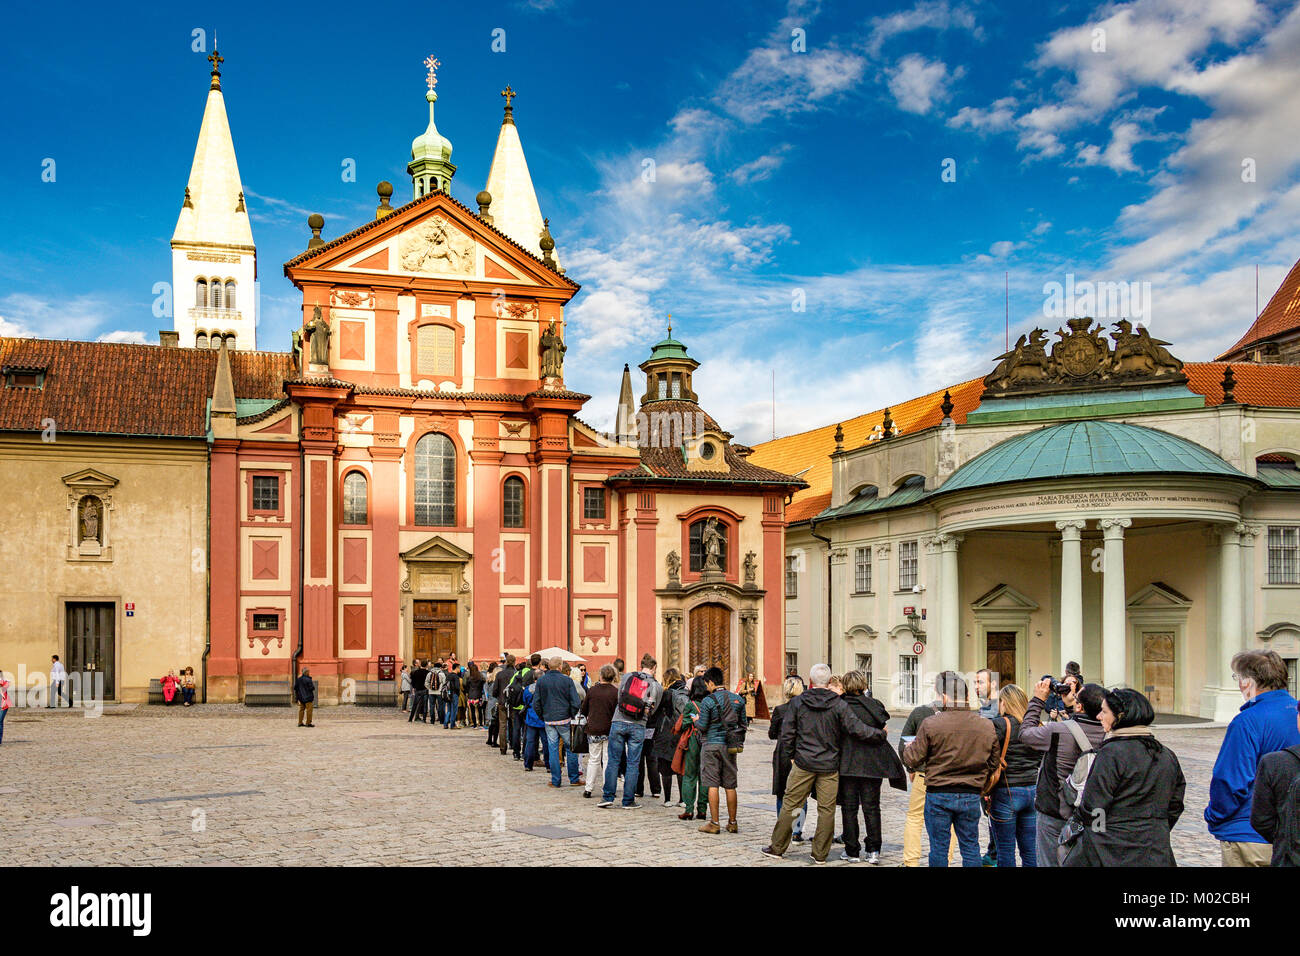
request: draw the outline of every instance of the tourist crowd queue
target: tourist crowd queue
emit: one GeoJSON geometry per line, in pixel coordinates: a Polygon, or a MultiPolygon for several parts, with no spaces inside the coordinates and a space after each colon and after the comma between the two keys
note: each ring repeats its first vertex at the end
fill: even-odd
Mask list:
{"type": "MultiPolygon", "coordinates": [[[[809,798],[818,803],[811,860],[823,864],[838,842],[842,861],[879,863],[882,844],[880,795],[883,784],[911,792],[903,835],[903,864],[919,865],[922,829],[929,835],[929,866],[949,866],[960,852],[962,866],[1176,866],[1169,834],[1184,811],[1185,781],[1177,756],[1153,734],[1154,709],[1142,692],[1087,683],[1074,663],[1060,680],[1045,676],[1029,694],[1013,683],[999,687],[992,671],[978,671],[972,688],[954,671],[936,675],[933,702],[914,708],[906,719],[897,750],[888,743],[886,707],[871,694],[863,671],[837,675],[818,663],[805,682],[793,674],[782,683],[782,702],[771,710],[768,737],[776,742],[771,775],[779,818],[763,854],[778,858],[803,837],[809,798]],[[981,852],[981,821],[988,819],[988,851],[981,852]],[[835,806],[842,810],[843,833],[835,836],[835,806]]],[[[541,760],[552,787],[576,786],[600,808],[638,809],[646,792],[709,834],[738,833],[738,760],[750,722],[768,713],[761,683],[748,674],[730,692],[721,669],[699,666],[688,677],[669,667],[662,675],[648,653],[630,673],[620,658],[589,675],[585,664],[506,654],[483,671],[474,663],[416,661],[400,673],[401,705],[409,720],[486,731],[486,745],[511,753],[527,773],[541,760]]],[[[1286,663],[1272,651],[1249,651],[1233,658],[1233,676],[1245,702],[1227,729],[1213,772],[1205,821],[1220,844],[1223,865],[1300,865],[1300,706],[1287,690],[1286,663]]]]}

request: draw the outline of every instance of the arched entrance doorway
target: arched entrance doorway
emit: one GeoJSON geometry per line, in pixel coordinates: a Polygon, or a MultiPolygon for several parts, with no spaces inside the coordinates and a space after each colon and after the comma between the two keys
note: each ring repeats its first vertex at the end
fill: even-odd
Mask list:
{"type": "Polygon", "coordinates": [[[707,667],[718,666],[730,678],[731,621],[732,610],[724,605],[715,603],[707,603],[696,606],[689,613],[689,641],[687,666],[689,670],[701,664],[707,667]]]}

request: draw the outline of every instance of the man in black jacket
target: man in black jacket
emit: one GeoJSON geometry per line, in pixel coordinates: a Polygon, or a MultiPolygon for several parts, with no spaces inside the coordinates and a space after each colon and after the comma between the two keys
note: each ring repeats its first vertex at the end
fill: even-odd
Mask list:
{"type": "Polygon", "coordinates": [[[1270,866],[1300,866],[1300,848],[1293,844],[1298,837],[1294,821],[1279,819],[1289,792],[1300,776],[1300,745],[1267,754],[1260,759],[1253,787],[1250,824],[1257,833],[1272,844],[1270,866]]]}
{"type": "Polygon", "coordinates": [[[426,682],[429,674],[426,661],[417,661],[417,666],[411,671],[410,678],[413,695],[408,723],[418,718],[423,721],[427,720],[428,704],[428,696],[426,682]]]}
{"type": "Polygon", "coordinates": [[[841,742],[845,733],[866,741],[888,739],[884,729],[870,727],[853,715],[845,701],[829,688],[830,667],[818,663],[810,671],[810,689],[791,700],[782,723],[780,746],[793,757],[782,809],[769,844],[762,853],[780,858],[790,844],[795,818],[809,795],[814,792],[818,805],[818,820],[812,844],[813,863],[825,863],[832,845],[838,784],[841,742]]]}
{"type": "Polygon", "coordinates": [[[308,668],[304,667],[294,686],[294,699],[299,704],[298,715],[298,727],[314,727],[313,718],[313,710],[315,699],[315,687],[308,668]]]}

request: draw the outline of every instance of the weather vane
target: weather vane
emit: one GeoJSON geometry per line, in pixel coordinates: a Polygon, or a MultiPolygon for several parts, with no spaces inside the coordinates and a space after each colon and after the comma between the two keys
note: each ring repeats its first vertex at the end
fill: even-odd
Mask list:
{"type": "Polygon", "coordinates": [[[426,81],[428,88],[432,91],[436,85],[437,81],[436,72],[440,65],[440,61],[434,56],[430,54],[423,62],[427,69],[426,81]]]}
{"type": "Polygon", "coordinates": [[[667,316],[668,321],[667,325],[668,333],[668,337],[671,338],[672,332],[672,316],[670,312],[667,316]]]}

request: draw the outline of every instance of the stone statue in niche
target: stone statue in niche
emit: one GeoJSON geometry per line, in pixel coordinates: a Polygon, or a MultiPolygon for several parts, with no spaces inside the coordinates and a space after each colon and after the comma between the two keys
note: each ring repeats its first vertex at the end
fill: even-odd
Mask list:
{"type": "Polygon", "coordinates": [[[720,554],[725,539],[719,528],[719,523],[717,517],[709,517],[706,521],[702,532],[701,539],[705,553],[704,570],[716,572],[720,570],[720,554]]]}
{"type": "Polygon", "coordinates": [[[677,552],[674,550],[668,553],[666,560],[669,587],[680,585],[680,577],[681,559],[677,552]]]}
{"type": "Polygon", "coordinates": [[[313,310],[313,318],[307,327],[310,347],[310,360],[313,364],[328,365],[329,357],[329,343],[331,332],[328,321],[323,318],[321,308],[318,304],[313,310]]]}
{"type": "Polygon", "coordinates": [[[80,509],[80,532],[79,543],[88,542],[101,543],[101,531],[102,523],[101,506],[98,499],[88,495],[82,499],[80,509]]]}
{"type": "Polygon", "coordinates": [[[753,589],[756,585],[756,574],[757,568],[756,555],[754,551],[750,550],[746,554],[743,567],[744,571],[744,587],[753,589]]]}
{"type": "Polygon", "coordinates": [[[563,355],[568,350],[556,329],[555,321],[551,320],[539,340],[539,345],[542,361],[542,369],[541,373],[543,378],[562,378],[563,355]]]}

